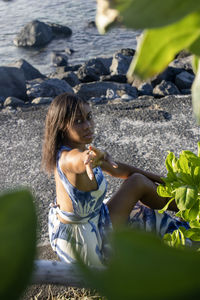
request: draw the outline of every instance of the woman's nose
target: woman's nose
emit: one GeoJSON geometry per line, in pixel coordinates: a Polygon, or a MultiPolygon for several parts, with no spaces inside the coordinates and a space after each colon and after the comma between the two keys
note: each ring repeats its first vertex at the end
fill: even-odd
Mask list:
{"type": "Polygon", "coordinates": [[[89,129],[91,126],[90,121],[86,120],[85,119],[84,125],[84,129],[89,129]]]}

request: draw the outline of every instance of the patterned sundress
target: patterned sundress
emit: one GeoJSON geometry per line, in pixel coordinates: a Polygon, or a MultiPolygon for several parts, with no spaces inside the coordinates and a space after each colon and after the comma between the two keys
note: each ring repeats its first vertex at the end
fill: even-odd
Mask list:
{"type": "MultiPolygon", "coordinates": [[[[76,263],[76,257],[74,254],[74,249],[78,252],[82,260],[89,266],[103,266],[109,258],[111,251],[108,239],[108,233],[112,230],[112,226],[107,205],[104,203],[107,187],[107,183],[100,167],[93,168],[94,175],[98,186],[96,190],[87,192],[81,191],[74,187],[68,180],[60,168],[59,162],[62,152],[71,150],[72,149],[63,145],[58,152],[57,157],[57,170],[64,187],[66,190],[72,202],[74,212],[73,213],[60,210],[56,203],[52,203],[49,212],[49,230],[50,242],[53,249],[57,254],[61,260],[67,263],[76,263]],[[64,224],[58,219],[57,214],[70,223],[64,224]]],[[[131,212],[128,222],[132,227],[136,227],[148,231],[153,231],[162,237],[165,233],[172,232],[180,226],[188,226],[166,212],[161,215],[155,210],[149,208],[138,202],[131,212]]]]}

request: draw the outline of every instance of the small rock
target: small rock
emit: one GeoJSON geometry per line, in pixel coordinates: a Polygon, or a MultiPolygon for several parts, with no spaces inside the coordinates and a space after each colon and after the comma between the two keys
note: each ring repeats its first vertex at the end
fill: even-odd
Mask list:
{"type": "Polygon", "coordinates": [[[100,76],[100,81],[107,81],[116,82],[123,83],[127,83],[127,79],[126,75],[120,74],[116,75],[104,75],[100,76]]]}
{"type": "Polygon", "coordinates": [[[163,80],[162,82],[153,89],[153,95],[156,97],[163,97],[169,95],[175,95],[180,94],[180,92],[176,86],[176,85],[171,82],[165,81],[163,80]]]}
{"type": "Polygon", "coordinates": [[[185,57],[181,59],[176,59],[172,61],[172,62],[168,65],[173,67],[176,68],[181,69],[183,72],[183,70],[187,71],[192,74],[195,74],[193,73],[192,62],[192,57],[191,55],[186,57],[185,57]]]}
{"type": "Polygon", "coordinates": [[[132,53],[135,53],[133,49],[122,49],[114,54],[113,57],[112,64],[110,68],[110,71],[112,75],[124,74],[124,76],[127,72],[131,62],[134,54],[132,53]]]}
{"type": "Polygon", "coordinates": [[[106,98],[109,99],[113,99],[117,97],[117,94],[113,91],[115,90],[109,89],[107,89],[106,94],[106,98]]]}
{"type": "Polygon", "coordinates": [[[181,59],[192,55],[191,54],[188,50],[183,49],[185,50],[180,51],[176,56],[175,59],[181,59]]]}
{"type": "Polygon", "coordinates": [[[149,96],[153,95],[153,88],[151,84],[149,83],[145,83],[141,84],[138,88],[139,95],[151,95],[149,96]]]}
{"type": "Polygon", "coordinates": [[[22,100],[15,97],[10,97],[6,98],[6,99],[4,103],[4,106],[13,106],[11,107],[24,106],[25,104],[23,100],[22,102],[22,100]]]}
{"type": "Polygon", "coordinates": [[[176,76],[175,83],[176,85],[180,90],[185,89],[190,89],[194,80],[195,76],[186,71],[184,71],[182,72],[176,76]]]}
{"type": "Polygon", "coordinates": [[[49,97],[39,97],[34,99],[33,99],[31,103],[36,105],[37,104],[50,104],[52,102],[53,98],[49,97]]]}
{"type": "Polygon", "coordinates": [[[98,57],[98,61],[100,61],[103,65],[106,71],[105,70],[105,74],[108,74],[106,75],[110,74],[110,68],[112,63],[113,57],[98,57]]]}
{"type": "Polygon", "coordinates": [[[70,48],[66,48],[65,51],[65,53],[69,54],[67,55],[72,55],[75,51],[74,50],[70,48]]]}
{"type": "Polygon", "coordinates": [[[76,65],[68,65],[66,68],[66,72],[69,71],[75,72],[79,70],[82,65],[83,64],[78,64],[76,65]]]}
{"type": "Polygon", "coordinates": [[[133,99],[133,97],[127,94],[123,94],[121,97],[122,100],[129,101],[133,99]]]}
{"type": "Polygon", "coordinates": [[[77,73],[77,75],[80,81],[83,82],[90,82],[97,81],[99,80],[101,75],[108,75],[107,69],[104,66],[101,60],[97,58],[95,59],[91,59],[89,60],[80,67],[77,73]]]}
{"type": "Polygon", "coordinates": [[[125,56],[134,56],[135,52],[135,50],[131,48],[123,48],[116,53],[120,53],[125,56]]]}
{"type": "Polygon", "coordinates": [[[87,27],[90,28],[96,28],[96,24],[95,21],[89,21],[87,27]]]}
{"type": "Polygon", "coordinates": [[[56,72],[52,74],[48,77],[51,78],[56,78],[61,80],[65,80],[69,85],[73,87],[81,83],[78,78],[76,74],[73,72],[71,72],[57,73],[56,72]]]}
{"type": "Polygon", "coordinates": [[[68,62],[68,57],[65,55],[61,53],[53,52],[52,51],[51,57],[52,65],[55,66],[67,66],[68,62]]]}

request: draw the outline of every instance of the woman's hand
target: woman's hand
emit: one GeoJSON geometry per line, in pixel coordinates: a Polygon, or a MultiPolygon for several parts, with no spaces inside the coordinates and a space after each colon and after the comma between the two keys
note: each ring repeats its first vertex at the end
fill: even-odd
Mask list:
{"type": "Polygon", "coordinates": [[[89,146],[88,150],[86,153],[86,157],[84,161],[85,167],[86,165],[86,171],[91,181],[94,177],[93,168],[99,166],[101,166],[104,161],[105,161],[112,165],[112,167],[117,168],[118,166],[112,159],[109,154],[105,152],[100,150],[93,146],[89,146]]]}

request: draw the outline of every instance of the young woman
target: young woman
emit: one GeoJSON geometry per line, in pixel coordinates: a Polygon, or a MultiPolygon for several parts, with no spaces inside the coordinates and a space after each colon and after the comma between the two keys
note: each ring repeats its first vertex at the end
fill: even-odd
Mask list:
{"type": "MultiPolygon", "coordinates": [[[[115,224],[126,223],[129,218],[131,212],[131,223],[143,222],[145,229],[152,229],[158,226],[157,216],[154,209],[162,209],[168,200],[157,195],[157,183],[162,183],[162,179],[157,175],[120,162],[115,162],[107,153],[96,148],[90,145],[94,137],[94,122],[91,109],[88,103],[74,95],[65,93],[58,96],[54,99],[49,108],[46,118],[44,143],[43,144],[43,167],[49,174],[54,173],[56,188],[56,199],[50,208],[49,217],[49,229],[50,241],[53,249],[61,259],[68,263],[75,262],[74,249],[77,251],[86,264],[94,266],[102,266],[108,257],[109,247],[109,243],[106,238],[108,232],[115,224]],[[112,176],[124,179],[123,183],[118,190],[109,200],[106,205],[103,201],[105,198],[107,185],[102,170],[112,176]],[[135,204],[140,200],[143,204],[139,204],[135,204]]],[[[168,230],[172,230],[172,225],[177,226],[176,221],[172,222],[172,218],[165,214],[164,220],[158,229],[164,233],[168,230]]],[[[171,205],[169,209],[176,210],[176,207],[171,205]]]]}

